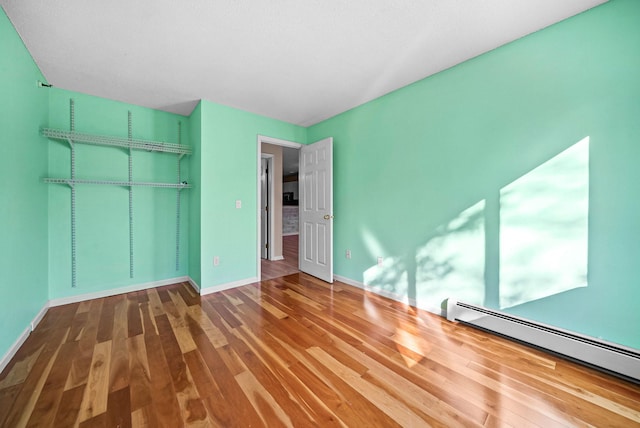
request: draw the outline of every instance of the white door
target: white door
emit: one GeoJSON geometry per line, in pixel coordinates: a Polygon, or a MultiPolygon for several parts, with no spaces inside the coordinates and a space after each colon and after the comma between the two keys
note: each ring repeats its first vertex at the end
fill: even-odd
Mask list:
{"type": "Polygon", "coordinates": [[[269,192],[268,165],[269,163],[267,158],[262,158],[261,161],[261,257],[264,259],[268,259],[268,248],[269,226],[269,214],[268,210],[269,192]]]}
{"type": "Polygon", "coordinates": [[[300,149],[299,189],[300,197],[299,267],[301,271],[308,273],[330,283],[333,283],[333,197],[332,138],[328,138],[312,144],[304,146],[300,149]]]}

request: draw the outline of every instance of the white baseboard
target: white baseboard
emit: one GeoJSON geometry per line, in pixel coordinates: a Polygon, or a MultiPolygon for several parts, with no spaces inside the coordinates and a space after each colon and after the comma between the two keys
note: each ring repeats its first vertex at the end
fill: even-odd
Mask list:
{"type": "Polygon", "coordinates": [[[191,277],[188,277],[188,280],[187,280],[192,287],[196,292],[196,293],[200,294],[201,288],[191,277]]]}
{"type": "Polygon", "coordinates": [[[27,339],[30,334],[36,327],[42,319],[46,313],[49,307],[49,303],[45,303],[45,304],[42,308],[30,323],[28,327],[22,332],[16,340],[2,357],[0,360],[0,372],[2,372],[19,349],[24,343],[27,339]]]}
{"type": "Polygon", "coordinates": [[[189,277],[185,276],[133,285],[112,289],[95,292],[60,298],[49,300],[49,306],[52,307],[94,299],[108,297],[120,294],[144,290],[157,287],[183,282],[189,281],[189,277]]]}
{"type": "Polygon", "coordinates": [[[271,261],[277,261],[284,260],[284,256],[280,255],[281,256],[276,256],[271,259],[271,261]]]}
{"type": "Polygon", "coordinates": [[[259,278],[255,277],[251,277],[253,278],[248,278],[241,280],[236,281],[209,287],[201,288],[200,290],[200,294],[203,295],[211,294],[216,292],[238,287],[254,283],[259,281],[259,278]]]}
{"type": "Polygon", "coordinates": [[[44,317],[50,305],[48,301],[41,309],[34,319],[30,324],[30,330],[33,331],[44,317]]]}
{"type": "Polygon", "coordinates": [[[334,279],[344,283],[379,295],[409,305],[429,312],[441,316],[445,316],[442,308],[438,307],[417,304],[416,300],[408,297],[384,290],[379,289],[351,279],[344,276],[334,275],[334,279]]]}
{"type": "Polygon", "coordinates": [[[290,236],[299,235],[299,232],[292,232],[288,233],[282,233],[282,236],[290,236]]]}

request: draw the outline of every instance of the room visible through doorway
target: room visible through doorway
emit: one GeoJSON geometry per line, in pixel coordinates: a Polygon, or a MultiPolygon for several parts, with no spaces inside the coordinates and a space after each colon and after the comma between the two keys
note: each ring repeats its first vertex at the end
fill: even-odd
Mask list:
{"type": "Polygon", "coordinates": [[[298,235],[299,231],[298,216],[298,189],[299,144],[274,140],[264,136],[259,146],[261,159],[260,166],[260,189],[259,194],[260,210],[259,227],[260,225],[259,262],[260,276],[262,280],[275,278],[299,272],[298,259],[298,235]],[[267,168],[266,161],[268,161],[268,174],[264,174],[267,168]]]}

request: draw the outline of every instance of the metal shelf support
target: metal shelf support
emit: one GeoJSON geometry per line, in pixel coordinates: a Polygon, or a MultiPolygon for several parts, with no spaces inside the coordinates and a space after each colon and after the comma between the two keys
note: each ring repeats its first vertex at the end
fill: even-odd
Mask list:
{"type": "MultiPolygon", "coordinates": [[[[134,278],[134,250],[133,227],[133,186],[129,186],[129,248],[130,270],[130,278],[134,278]]],[[[128,166],[128,178],[129,182],[133,182],[132,169],[132,140],[133,142],[132,133],[132,115],[131,111],[128,111],[128,137],[129,141],[128,166]]]]}
{"type": "MultiPolygon", "coordinates": [[[[176,271],[178,271],[180,267],[180,223],[181,201],[181,189],[177,189],[176,196],[176,271]]],[[[177,182],[181,184],[181,162],[182,154],[177,159],[177,182]]],[[[178,145],[182,144],[181,143],[181,131],[182,125],[181,121],[178,121],[178,145]]]]}
{"type": "Polygon", "coordinates": [[[81,133],[75,131],[75,106],[74,99],[70,98],[70,131],[48,128],[40,129],[43,136],[68,143],[70,148],[70,178],[43,178],[44,183],[69,185],[71,192],[71,285],[74,289],[77,285],[77,256],[76,211],[76,185],[103,185],[118,186],[128,188],[129,196],[129,246],[130,278],[134,278],[134,226],[133,219],[134,215],[133,192],[133,187],[148,187],[176,189],[176,239],[175,243],[176,255],[176,270],[180,270],[181,190],[193,187],[181,181],[181,158],[192,153],[190,148],[182,144],[182,123],[178,120],[178,144],[138,139],[133,139],[132,126],[132,113],[128,110],[128,133],[127,138],[104,136],[81,133]],[[88,180],[76,178],[75,147],[77,143],[124,148],[128,153],[128,181],[108,180],[88,180]],[[173,183],[149,182],[138,182],[133,180],[133,150],[139,150],[177,154],[177,181],[173,183]]]}
{"type": "MultiPolygon", "coordinates": [[[[72,288],[77,288],[77,262],[76,255],[77,257],[76,234],[76,193],[74,185],[70,183],[71,191],[71,260],[72,288]]],[[[75,151],[74,142],[71,138],[67,139],[70,146],[71,166],[71,179],[75,181],[75,151]]],[[[70,99],[70,130],[72,134],[75,130],[75,106],[74,99],[70,99]]]]}

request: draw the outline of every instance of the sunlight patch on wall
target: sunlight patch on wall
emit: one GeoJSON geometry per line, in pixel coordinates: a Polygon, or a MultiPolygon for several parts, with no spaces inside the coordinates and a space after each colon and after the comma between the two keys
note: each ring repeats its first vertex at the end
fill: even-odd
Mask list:
{"type": "MultiPolygon", "coordinates": [[[[387,256],[381,265],[374,265],[363,273],[364,284],[378,290],[396,295],[404,301],[422,307],[436,307],[445,299],[454,294],[467,302],[482,304],[484,299],[484,256],[485,252],[484,235],[484,199],[462,212],[448,223],[437,228],[433,236],[422,245],[405,256],[387,256]]],[[[363,233],[363,237],[369,251],[380,251],[382,247],[373,236],[363,233]]]]}
{"type": "Polygon", "coordinates": [[[483,200],[465,210],[447,224],[437,228],[437,236],[429,240],[423,247],[419,248],[416,254],[416,264],[417,302],[426,301],[439,304],[445,299],[454,295],[469,303],[482,304],[484,299],[485,232],[484,227],[484,214],[485,202],[483,200]]]}
{"type": "Polygon", "coordinates": [[[502,189],[500,193],[500,307],[505,308],[556,294],[587,285],[588,214],[589,210],[589,137],[587,137],[502,189]]]}

